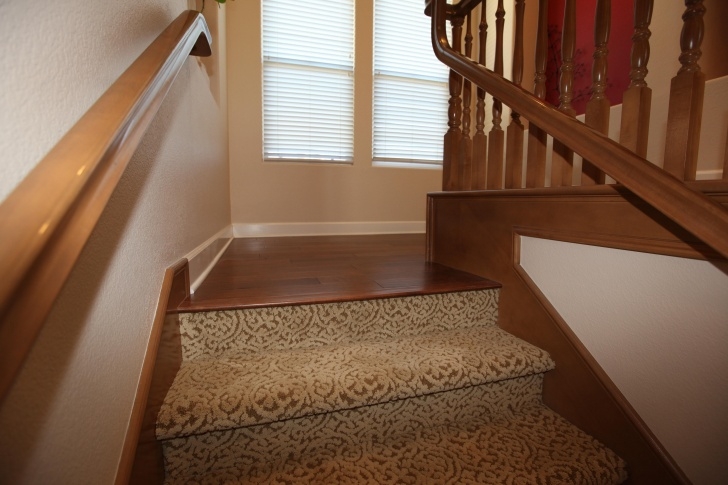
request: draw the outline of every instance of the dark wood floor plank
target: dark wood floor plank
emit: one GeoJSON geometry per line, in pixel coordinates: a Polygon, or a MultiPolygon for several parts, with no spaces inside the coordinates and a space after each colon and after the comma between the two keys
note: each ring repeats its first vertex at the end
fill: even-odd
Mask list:
{"type": "Polygon", "coordinates": [[[203,283],[191,297],[180,304],[178,311],[193,311],[320,303],[459,291],[500,287],[498,283],[441,265],[425,262],[425,236],[420,234],[399,235],[333,236],[320,236],[235,239],[203,283]]]}

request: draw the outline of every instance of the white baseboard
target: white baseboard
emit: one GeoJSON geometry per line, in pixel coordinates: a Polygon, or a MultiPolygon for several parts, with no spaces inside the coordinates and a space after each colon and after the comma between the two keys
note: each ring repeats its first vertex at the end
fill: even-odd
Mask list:
{"type": "Polygon", "coordinates": [[[382,234],[424,233],[426,225],[424,221],[390,221],[385,222],[341,222],[319,223],[264,223],[260,224],[238,223],[233,224],[233,231],[234,237],[264,237],[299,236],[346,235],[382,234]]]}
{"type": "Polygon", "coordinates": [[[188,260],[189,264],[190,278],[190,290],[193,294],[199,287],[232,241],[233,235],[233,226],[227,226],[194,249],[185,256],[188,260]]]}
{"type": "Polygon", "coordinates": [[[696,174],[696,180],[718,180],[722,178],[723,173],[723,169],[715,169],[711,170],[698,170],[696,174]]]}

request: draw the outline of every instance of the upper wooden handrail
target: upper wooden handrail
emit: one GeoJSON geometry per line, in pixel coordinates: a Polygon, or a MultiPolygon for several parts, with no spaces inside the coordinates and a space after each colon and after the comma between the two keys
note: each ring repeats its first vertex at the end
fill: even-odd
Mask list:
{"type": "Polygon", "coordinates": [[[588,127],[581,122],[560,112],[535,96],[453,50],[449,45],[446,34],[447,13],[445,0],[433,0],[432,29],[432,42],[435,53],[439,60],[491,94],[534,123],[622,184],[638,196],[712,247],[724,257],[728,258],[728,211],[703,195],[692,190],[681,181],[605,136],[588,127]]]}
{"type": "MultiPolygon", "coordinates": [[[[446,7],[446,14],[448,18],[459,17],[464,17],[480,4],[481,4],[481,0],[461,0],[457,3],[453,4],[448,4],[446,7]]],[[[428,17],[432,15],[432,0],[425,0],[425,13],[428,17]]]]}
{"type": "Polygon", "coordinates": [[[111,86],[17,187],[0,206],[0,267],[4,273],[0,281],[0,400],[5,395],[42,326],[55,300],[126,167],[188,55],[211,56],[211,35],[203,16],[199,12],[190,10],[180,14],[111,86]]]}

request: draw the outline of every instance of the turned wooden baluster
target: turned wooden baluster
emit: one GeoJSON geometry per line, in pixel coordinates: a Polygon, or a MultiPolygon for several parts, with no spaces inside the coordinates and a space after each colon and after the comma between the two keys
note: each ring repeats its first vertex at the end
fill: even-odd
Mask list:
{"type": "MultiPolygon", "coordinates": [[[[503,187],[504,132],[501,127],[502,117],[502,102],[494,98],[492,111],[493,115],[493,126],[490,132],[489,137],[487,177],[486,184],[488,189],[499,189],[503,187]]],[[[498,5],[496,11],[496,48],[494,66],[494,72],[499,75],[503,75],[503,38],[505,10],[503,6],[503,0],[498,0],[498,5]]]]}
{"type": "MultiPolygon", "coordinates": [[[[576,115],[571,103],[573,96],[573,76],[576,33],[576,5],[575,0],[566,0],[565,4],[561,51],[562,61],[559,84],[560,94],[559,110],[571,117],[576,115]]],[[[573,151],[556,139],[553,139],[553,148],[551,182],[552,187],[563,185],[572,186],[573,160],[573,151]]]]}
{"type": "MultiPolygon", "coordinates": [[[[471,81],[464,79],[463,92],[463,107],[462,130],[462,135],[460,147],[460,190],[470,190],[472,185],[472,155],[473,143],[470,136],[471,120],[471,100],[472,88],[471,81]]],[[[466,19],[465,54],[466,57],[470,58],[472,53],[472,42],[473,38],[471,30],[471,15],[469,12],[466,19]]]]}
{"type": "MultiPolygon", "coordinates": [[[[473,140],[473,150],[471,188],[477,190],[486,189],[487,137],[484,132],[485,118],[485,90],[478,86],[477,91],[476,116],[476,130],[473,140]]],[[[487,22],[486,15],[486,0],[483,0],[481,4],[481,11],[479,27],[479,54],[478,63],[484,66],[486,61],[487,22]]]]}
{"type": "Polygon", "coordinates": [[[724,156],[724,162],[722,175],[722,179],[724,180],[728,180],[728,138],[727,136],[726,146],[724,156]]]}
{"type": "MultiPolygon", "coordinates": [[[[462,133],[460,126],[462,113],[461,96],[462,77],[451,69],[449,76],[449,90],[450,94],[448,110],[448,130],[444,138],[443,169],[443,190],[448,191],[457,190],[459,183],[459,178],[458,155],[462,133]]],[[[461,17],[451,18],[453,43],[452,47],[456,52],[460,52],[461,48],[461,41],[463,18],[461,17]]]]}
{"type": "MultiPolygon", "coordinates": [[[[607,85],[608,50],[607,46],[609,39],[611,16],[611,0],[598,0],[596,5],[594,39],[595,45],[595,51],[593,55],[592,78],[592,95],[586,106],[585,124],[607,136],[609,129],[610,103],[605,93],[607,85]]],[[[605,180],[605,175],[595,165],[584,159],[582,167],[581,185],[603,184],[605,180]]]]}
{"type": "Polygon", "coordinates": [[[649,28],[653,10],[653,0],[634,0],[634,33],[632,37],[630,83],[623,97],[620,133],[620,143],[627,148],[642,157],[646,157],[649,129],[652,90],[648,86],[645,80],[648,71],[647,66],[650,55],[650,48],[649,39],[651,35],[649,28]]]}
{"type": "MultiPolygon", "coordinates": [[[[524,127],[520,119],[520,115],[514,111],[511,112],[511,121],[507,129],[506,138],[506,155],[505,188],[522,188],[524,127]]],[[[525,0],[516,0],[515,7],[516,22],[515,25],[515,36],[512,75],[512,80],[516,85],[520,86],[523,78],[523,22],[525,6],[525,0]]]]}
{"type": "Polygon", "coordinates": [[[682,52],[679,59],[682,66],[671,82],[671,90],[668,114],[666,147],[665,154],[664,169],[679,178],[686,180],[696,180],[697,161],[705,83],[705,76],[698,63],[701,56],[701,47],[704,31],[703,17],[705,10],[702,0],[685,0],[686,10],[682,17],[684,22],[680,42],[682,52]]]}
{"type": "MultiPolygon", "coordinates": [[[[532,188],[543,187],[545,183],[545,176],[547,133],[529,122],[526,187],[532,188]]],[[[548,0],[539,0],[538,27],[536,41],[534,87],[534,96],[544,100],[546,92],[546,76],[548,33],[548,0]]]]}

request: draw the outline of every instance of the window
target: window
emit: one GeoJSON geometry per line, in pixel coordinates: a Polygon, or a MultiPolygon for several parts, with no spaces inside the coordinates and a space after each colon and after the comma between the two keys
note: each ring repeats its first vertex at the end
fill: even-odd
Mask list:
{"type": "MultiPolygon", "coordinates": [[[[352,163],[354,154],[354,103],[355,85],[354,64],[355,0],[262,0],[263,122],[263,148],[265,160],[281,160],[352,163]]],[[[373,103],[373,119],[357,118],[359,136],[364,137],[369,129],[373,137],[371,157],[374,161],[415,163],[436,166],[442,163],[442,137],[447,129],[448,69],[436,59],[430,45],[430,19],[423,14],[423,0],[362,0],[357,8],[364,12],[374,7],[374,29],[363,28],[357,39],[366,50],[371,45],[373,53],[373,71],[355,74],[365,87],[356,93],[364,103],[373,103]],[[374,92],[368,92],[371,81],[374,92]]]]}
{"type": "Polygon", "coordinates": [[[442,164],[442,138],[447,129],[448,87],[449,70],[435,58],[430,42],[430,19],[423,14],[424,4],[421,0],[375,0],[373,107],[373,160],[442,164]]]}
{"type": "Polygon", "coordinates": [[[341,162],[353,162],[354,32],[354,0],[264,0],[262,4],[263,46],[263,107],[264,159],[269,160],[307,160],[341,162]]]}

